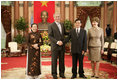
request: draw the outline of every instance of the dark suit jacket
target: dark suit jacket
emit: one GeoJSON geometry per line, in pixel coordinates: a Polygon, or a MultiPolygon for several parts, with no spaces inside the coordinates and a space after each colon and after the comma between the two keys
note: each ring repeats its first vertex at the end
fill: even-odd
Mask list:
{"type": "Polygon", "coordinates": [[[77,38],[76,29],[72,29],[69,34],[69,35],[65,40],[64,42],[66,43],[67,42],[71,39],[71,53],[82,53],[80,52],[85,51],[86,53],[87,47],[87,39],[86,30],[82,29],[80,29],[80,32],[77,38]]]}
{"type": "Polygon", "coordinates": [[[51,41],[51,50],[53,51],[62,50],[63,48],[63,51],[65,47],[64,43],[63,46],[61,46],[57,45],[57,41],[61,40],[63,43],[64,39],[64,35],[69,34],[65,32],[65,28],[64,28],[63,24],[61,24],[62,30],[62,34],[61,34],[57,25],[54,21],[53,23],[48,26],[48,34],[49,38],[51,41]]]}
{"type": "Polygon", "coordinates": [[[111,36],[111,29],[112,28],[108,27],[107,26],[106,31],[107,36],[111,36]]]}

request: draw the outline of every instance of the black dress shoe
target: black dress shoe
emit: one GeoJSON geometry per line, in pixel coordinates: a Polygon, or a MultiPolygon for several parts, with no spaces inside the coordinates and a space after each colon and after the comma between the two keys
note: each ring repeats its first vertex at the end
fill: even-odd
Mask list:
{"type": "Polygon", "coordinates": [[[84,75],[81,75],[78,77],[86,79],[88,78],[84,75]]]}
{"type": "Polygon", "coordinates": [[[91,77],[95,77],[93,74],[91,77]]]}
{"type": "Polygon", "coordinates": [[[53,75],[53,79],[57,79],[58,78],[57,75],[53,75]]]}
{"type": "Polygon", "coordinates": [[[78,77],[73,75],[71,78],[72,79],[76,78],[78,77]]]}
{"type": "Polygon", "coordinates": [[[95,78],[100,78],[97,76],[95,76],[95,78]]]}
{"type": "Polygon", "coordinates": [[[63,75],[60,75],[61,78],[67,78],[63,75]]]}

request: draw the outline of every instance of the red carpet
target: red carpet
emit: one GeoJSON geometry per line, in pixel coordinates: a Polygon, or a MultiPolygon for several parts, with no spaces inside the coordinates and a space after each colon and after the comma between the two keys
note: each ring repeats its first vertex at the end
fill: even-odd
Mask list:
{"type": "MultiPolygon", "coordinates": [[[[26,67],[26,56],[21,56],[23,57],[7,57],[1,58],[1,64],[2,62],[1,69],[1,70],[5,70],[13,68],[17,68],[24,67],[22,68],[26,67]]],[[[109,78],[112,78],[117,79],[117,68],[108,63],[101,63],[100,66],[100,71],[104,71],[108,73],[109,74],[109,78]]],[[[72,57],[68,55],[66,55],[65,58],[65,64],[67,67],[71,67],[72,65],[72,57]]],[[[91,68],[90,61],[88,61],[87,57],[84,57],[84,68],[92,69],[91,68]]],[[[51,65],[51,61],[44,61],[46,62],[42,62],[42,65],[51,65]]],[[[50,58],[50,57],[51,56],[47,57],[50,58]]]]}

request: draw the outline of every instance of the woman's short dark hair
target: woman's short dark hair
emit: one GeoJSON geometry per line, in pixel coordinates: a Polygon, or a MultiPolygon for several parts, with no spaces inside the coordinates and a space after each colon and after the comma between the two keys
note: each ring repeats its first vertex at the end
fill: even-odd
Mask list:
{"type": "Polygon", "coordinates": [[[73,22],[77,23],[75,22],[80,21],[82,23],[80,19],[78,18],[73,22]]]}
{"type": "Polygon", "coordinates": [[[33,23],[32,25],[31,23],[31,28],[33,25],[37,25],[37,27],[39,26],[35,23],[33,23]]]}

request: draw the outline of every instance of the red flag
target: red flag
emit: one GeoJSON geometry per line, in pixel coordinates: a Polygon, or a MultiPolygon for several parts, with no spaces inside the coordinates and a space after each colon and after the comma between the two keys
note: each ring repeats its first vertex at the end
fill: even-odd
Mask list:
{"type": "Polygon", "coordinates": [[[48,12],[48,17],[47,22],[51,23],[54,22],[53,14],[55,13],[55,1],[34,1],[34,23],[40,23],[41,22],[41,18],[40,15],[41,17],[41,12],[45,10],[46,11],[48,12]]]}

